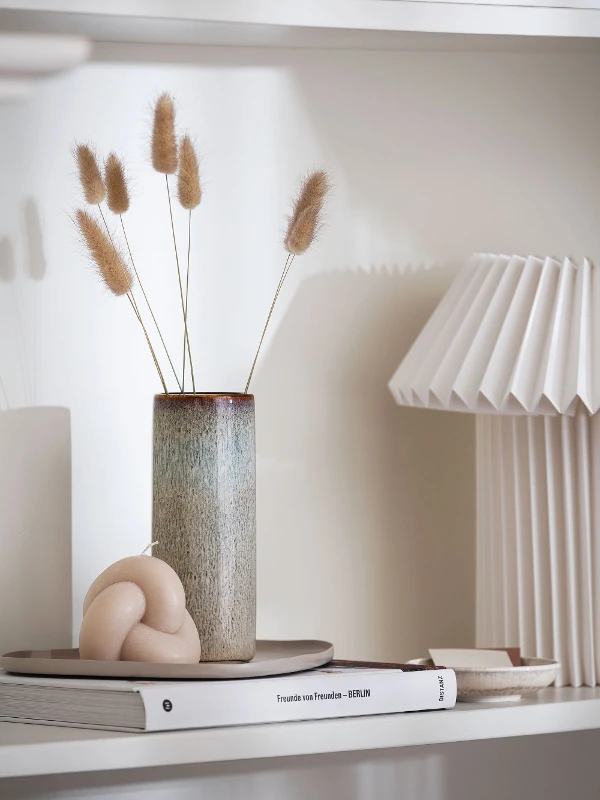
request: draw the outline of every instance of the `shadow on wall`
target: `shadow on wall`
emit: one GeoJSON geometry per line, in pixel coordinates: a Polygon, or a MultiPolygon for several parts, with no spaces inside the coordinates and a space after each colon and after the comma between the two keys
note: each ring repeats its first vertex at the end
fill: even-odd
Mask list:
{"type": "Polygon", "coordinates": [[[37,202],[29,196],[22,204],[22,226],[24,253],[24,269],[22,274],[17,269],[17,259],[13,242],[8,236],[0,236],[0,313],[2,324],[0,331],[0,409],[21,406],[37,405],[39,400],[41,363],[41,283],[46,275],[46,262],[41,225],[37,202]],[[23,276],[27,282],[22,283],[23,276]]]}
{"type": "Polygon", "coordinates": [[[29,197],[25,201],[23,205],[23,219],[25,235],[25,241],[27,249],[27,262],[26,266],[27,274],[34,280],[43,280],[46,273],[46,260],[44,250],[42,232],[39,214],[37,204],[33,198],[29,197]]]}
{"type": "Polygon", "coordinates": [[[36,202],[29,197],[22,206],[25,263],[23,272],[19,271],[15,248],[9,237],[0,237],[0,422],[0,654],[10,650],[67,647],[71,646],[72,620],[71,587],[71,447],[70,414],[69,409],[49,407],[14,408],[14,398],[23,398],[24,404],[36,403],[39,380],[40,318],[39,294],[46,269],[41,227],[36,202]]]}
{"type": "MultiPolygon", "coordinates": [[[[11,284],[15,277],[16,273],[14,250],[11,240],[7,237],[0,237],[0,284],[11,284]]],[[[0,410],[11,407],[6,386],[5,370],[1,369],[3,365],[0,362],[0,410]]]]}
{"type": "Polygon", "coordinates": [[[386,383],[437,303],[455,270],[423,269],[415,271],[345,272],[322,274],[306,279],[300,286],[259,365],[253,389],[257,399],[259,603],[259,636],[328,638],[329,631],[337,630],[336,653],[341,657],[399,660],[422,655],[433,645],[472,646],[474,637],[474,417],[396,407],[386,383]],[[277,608],[265,601],[277,596],[277,608]]]}
{"type": "Polygon", "coordinates": [[[70,414],[67,409],[46,407],[3,411],[0,417],[0,653],[14,650],[69,647],[71,643],[71,461],[70,414]]]}

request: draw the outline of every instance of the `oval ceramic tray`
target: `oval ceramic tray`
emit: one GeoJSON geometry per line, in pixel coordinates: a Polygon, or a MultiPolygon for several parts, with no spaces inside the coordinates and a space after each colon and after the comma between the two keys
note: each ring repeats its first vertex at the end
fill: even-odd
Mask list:
{"type": "MultiPolygon", "coordinates": [[[[561,663],[547,659],[522,657],[520,666],[502,667],[453,668],[457,679],[457,700],[469,702],[490,702],[519,700],[523,694],[531,693],[547,687],[556,679],[561,663]]],[[[413,660],[408,662],[412,664],[431,665],[433,660],[427,658],[413,660]]]]}
{"type": "Polygon", "coordinates": [[[1,660],[1,667],[8,672],[42,675],[94,677],[103,678],[174,679],[213,679],[224,680],[281,675],[319,667],[333,659],[333,645],[327,642],[310,640],[292,640],[288,641],[258,640],[255,658],[249,662],[201,662],[197,664],[171,664],[138,662],[81,660],[77,649],[22,651],[5,654],[1,660]]]}

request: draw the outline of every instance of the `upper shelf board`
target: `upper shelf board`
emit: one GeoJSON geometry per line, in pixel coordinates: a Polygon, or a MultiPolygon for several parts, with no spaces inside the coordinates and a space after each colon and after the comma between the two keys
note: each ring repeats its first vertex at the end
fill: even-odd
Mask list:
{"type": "Polygon", "coordinates": [[[270,0],[114,0],[0,0],[0,30],[81,35],[95,41],[289,47],[397,47],[399,32],[454,33],[505,36],[600,38],[600,0],[509,0],[502,4],[488,0],[466,3],[431,0],[270,0]]]}
{"type": "Polygon", "coordinates": [[[37,79],[71,69],[86,61],[91,53],[90,43],[82,37],[30,34],[14,34],[1,32],[0,24],[0,101],[19,99],[26,96],[32,91],[37,79]]]}

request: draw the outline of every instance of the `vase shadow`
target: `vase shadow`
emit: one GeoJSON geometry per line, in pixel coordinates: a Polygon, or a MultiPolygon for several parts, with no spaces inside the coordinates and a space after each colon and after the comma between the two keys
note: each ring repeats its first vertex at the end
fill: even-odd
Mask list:
{"type": "Polygon", "coordinates": [[[425,655],[432,642],[448,642],[449,630],[455,646],[472,646],[474,635],[474,417],[397,407],[386,384],[450,282],[454,271],[418,269],[414,271],[338,272],[316,275],[303,281],[269,342],[258,369],[254,386],[257,407],[259,600],[258,613],[260,636],[335,639],[337,656],[398,660],[425,655]],[[277,608],[266,600],[277,596],[277,608]]]}
{"type": "Polygon", "coordinates": [[[0,653],[23,649],[44,649],[70,647],[72,638],[71,569],[71,449],[70,412],[66,408],[40,407],[0,411],[0,653]]]}

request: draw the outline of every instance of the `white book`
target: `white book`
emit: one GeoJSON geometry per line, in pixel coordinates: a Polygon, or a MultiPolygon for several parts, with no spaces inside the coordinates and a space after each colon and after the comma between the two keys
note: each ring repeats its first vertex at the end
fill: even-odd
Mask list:
{"type": "Polygon", "coordinates": [[[381,714],[451,708],[456,704],[456,678],[453,670],[418,668],[406,665],[385,665],[335,661],[324,667],[306,672],[277,677],[215,681],[130,681],[71,678],[67,679],[17,675],[0,672],[0,720],[143,732],[215,727],[381,714]]]}

